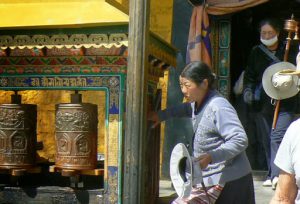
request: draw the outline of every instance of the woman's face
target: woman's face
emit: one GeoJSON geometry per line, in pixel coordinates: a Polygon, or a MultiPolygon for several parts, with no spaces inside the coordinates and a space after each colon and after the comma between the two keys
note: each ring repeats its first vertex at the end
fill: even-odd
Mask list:
{"type": "Polygon", "coordinates": [[[205,79],[199,84],[198,85],[194,82],[190,80],[180,76],[180,78],[179,78],[181,90],[184,96],[187,100],[189,102],[196,102],[200,103],[206,94],[206,93],[208,89],[208,83],[207,79],[205,79]]]}
{"type": "Polygon", "coordinates": [[[270,25],[268,24],[266,24],[261,27],[260,35],[262,39],[267,40],[271,39],[277,35],[278,37],[278,34],[276,30],[270,25]]]}

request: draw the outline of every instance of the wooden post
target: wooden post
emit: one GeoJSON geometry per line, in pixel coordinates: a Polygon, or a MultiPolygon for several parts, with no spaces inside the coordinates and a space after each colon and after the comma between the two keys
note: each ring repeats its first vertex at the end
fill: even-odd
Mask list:
{"type": "Polygon", "coordinates": [[[149,30],[149,0],[130,0],[129,9],[129,33],[128,56],[127,82],[126,89],[126,107],[124,151],[124,171],[122,188],[123,192],[122,199],[124,204],[134,204],[147,203],[145,200],[145,176],[146,163],[145,159],[146,139],[146,114],[147,94],[148,52],[149,30]]]}

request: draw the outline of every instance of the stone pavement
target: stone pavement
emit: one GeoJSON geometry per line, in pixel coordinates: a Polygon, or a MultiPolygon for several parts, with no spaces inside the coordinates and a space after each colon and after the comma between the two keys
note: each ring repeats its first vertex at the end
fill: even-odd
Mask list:
{"type": "MultiPolygon", "coordinates": [[[[265,172],[259,172],[255,171],[257,172],[253,172],[254,178],[254,182],[255,194],[256,204],[268,204],[270,200],[274,193],[274,191],[270,188],[272,187],[263,187],[262,185],[265,172]]],[[[172,200],[176,198],[176,194],[174,190],[172,189],[170,180],[161,180],[160,183],[160,193],[159,200],[158,204],[169,204],[172,200]]]]}

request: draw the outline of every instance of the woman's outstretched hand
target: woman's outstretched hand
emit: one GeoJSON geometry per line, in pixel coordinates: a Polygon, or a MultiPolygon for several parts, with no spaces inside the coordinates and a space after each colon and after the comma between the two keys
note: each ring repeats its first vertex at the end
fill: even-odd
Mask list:
{"type": "Polygon", "coordinates": [[[153,111],[149,112],[148,113],[148,118],[146,118],[150,121],[153,121],[154,122],[152,126],[149,128],[154,128],[161,122],[158,116],[158,113],[153,111]]]}

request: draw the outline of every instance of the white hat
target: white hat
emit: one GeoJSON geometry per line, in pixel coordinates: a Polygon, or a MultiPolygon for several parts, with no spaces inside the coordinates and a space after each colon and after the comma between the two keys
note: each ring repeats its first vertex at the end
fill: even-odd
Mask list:
{"type": "Polygon", "coordinates": [[[194,159],[190,156],[188,151],[185,145],[181,143],[178,143],[174,148],[171,155],[170,164],[170,174],[172,182],[176,192],[180,198],[187,197],[190,195],[192,187],[193,186],[202,182],[202,173],[199,162],[193,162],[194,159]]]}
{"type": "Polygon", "coordinates": [[[274,99],[279,100],[289,98],[296,95],[298,92],[298,76],[294,75],[283,74],[279,73],[280,71],[287,70],[296,70],[296,66],[288,62],[279,62],[270,66],[264,71],[262,79],[262,84],[265,91],[268,96],[274,99]]]}

